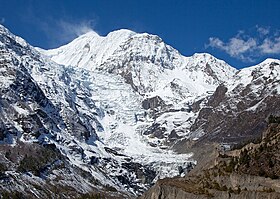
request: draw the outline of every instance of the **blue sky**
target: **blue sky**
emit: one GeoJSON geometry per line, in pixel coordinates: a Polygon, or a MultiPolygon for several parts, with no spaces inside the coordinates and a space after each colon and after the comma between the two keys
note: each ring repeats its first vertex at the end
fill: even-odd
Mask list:
{"type": "Polygon", "coordinates": [[[133,30],[137,32],[146,32],[158,35],[167,43],[177,49],[184,55],[189,56],[196,52],[207,52],[219,58],[224,60],[234,67],[240,68],[256,64],[268,57],[276,58],[280,59],[280,0],[274,0],[163,0],[78,0],[0,0],[0,23],[10,29],[13,33],[22,37],[34,46],[38,46],[46,49],[57,47],[70,41],[79,35],[91,29],[102,35],[114,30],[124,28],[133,30]]]}

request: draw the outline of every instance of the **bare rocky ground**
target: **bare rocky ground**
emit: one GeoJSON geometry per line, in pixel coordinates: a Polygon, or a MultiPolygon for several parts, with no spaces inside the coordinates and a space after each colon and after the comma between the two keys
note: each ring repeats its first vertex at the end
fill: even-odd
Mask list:
{"type": "MultiPolygon", "coordinates": [[[[236,199],[251,198],[267,198],[276,199],[280,198],[280,152],[279,148],[280,138],[280,130],[279,117],[270,118],[268,129],[263,132],[263,136],[261,140],[255,140],[241,146],[237,146],[239,149],[223,152],[225,151],[216,150],[216,154],[210,152],[208,158],[203,157],[204,161],[200,162],[197,168],[192,171],[185,178],[176,178],[159,180],[147,193],[140,197],[142,199],[164,199],[170,198],[179,199],[192,198],[196,199],[213,198],[232,198],[236,199]]],[[[201,148],[200,155],[202,150],[201,148]]]]}

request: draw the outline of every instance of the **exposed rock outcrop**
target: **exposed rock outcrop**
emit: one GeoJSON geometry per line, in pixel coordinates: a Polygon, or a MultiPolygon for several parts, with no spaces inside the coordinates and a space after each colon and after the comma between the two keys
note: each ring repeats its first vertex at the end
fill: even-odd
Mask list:
{"type": "Polygon", "coordinates": [[[142,106],[145,110],[152,109],[152,110],[157,108],[161,108],[165,106],[165,104],[163,100],[158,96],[154,96],[156,97],[148,98],[144,99],[142,103],[142,106]]]}

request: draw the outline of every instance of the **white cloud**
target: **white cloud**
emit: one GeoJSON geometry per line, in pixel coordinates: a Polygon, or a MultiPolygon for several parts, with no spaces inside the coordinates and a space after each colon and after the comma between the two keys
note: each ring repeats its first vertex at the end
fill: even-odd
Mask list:
{"type": "Polygon", "coordinates": [[[209,42],[206,47],[210,47],[222,50],[228,54],[232,57],[239,59],[245,62],[250,62],[255,61],[256,58],[260,56],[267,55],[276,54],[280,54],[280,36],[277,34],[278,30],[273,34],[270,34],[270,29],[256,26],[256,32],[258,33],[256,37],[250,36],[245,34],[245,31],[239,31],[236,36],[229,39],[227,43],[218,38],[213,37],[209,38],[209,42]]]}
{"type": "Polygon", "coordinates": [[[267,37],[259,47],[260,51],[264,54],[280,54],[280,37],[276,37],[278,38],[268,39],[267,37]]]}
{"type": "Polygon", "coordinates": [[[245,57],[244,54],[249,52],[253,50],[257,45],[256,39],[250,38],[246,40],[236,37],[229,39],[229,42],[225,43],[218,38],[211,38],[210,37],[208,46],[212,47],[213,48],[217,48],[224,51],[231,56],[234,57],[238,58],[244,61],[251,61],[251,58],[249,57],[245,57]]]}

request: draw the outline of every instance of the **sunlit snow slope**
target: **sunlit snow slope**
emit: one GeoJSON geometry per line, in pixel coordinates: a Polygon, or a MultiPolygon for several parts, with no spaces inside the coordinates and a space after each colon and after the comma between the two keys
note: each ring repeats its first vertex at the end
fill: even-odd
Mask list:
{"type": "MultiPolygon", "coordinates": [[[[117,115],[105,117],[106,124],[114,133],[110,136],[98,135],[104,138],[109,143],[117,142],[121,149],[130,145],[128,140],[136,140],[163,148],[167,145],[170,139],[187,137],[189,133],[189,129],[194,120],[196,114],[190,110],[191,104],[198,100],[203,99],[213,93],[218,85],[222,83],[227,83],[235,75],[236,70],[223,61],[219,60],[212,56],[206,53],[196,54],[190,57],[184,57],[176,50],[162,41],[158,36],[145,33],[140,34],[126,30],[120,30],[109,33],[106,37],[97,35],[94,31],[81,36],[70,43],[57,49],[47,50],[39,50],[57,63],[85,69],[94,77],[103,74],[101,80],[93,80],[93,83],[97,83],[107,85],[109,99],[103,100],[107,103],[111,103],[110,107],[117,115]],[[160,135],[152,136],[148,131],[155,127],[153,125],[161,126],[160,135]],[[116,110],[117,106],[112,104],[120,102],[121,106],[116,110]],[[117,118],[118,122],[111,121],[112,116],[117,118]],[[119,132],[119,129],[127,129],[126,132],[119,132]],[[125,86],[131,90],[124,91],[125,86]],[[119,79],[116,84],[113,79],[119,79]],[[122,142],[117,138],[121,138],[124,136],[122,142]],[[123,116],[116,116],[124,112],[123,116]]],[[[104,92],[101,88],[94,95],[98,98],[104,98],[104,92]]]]}

